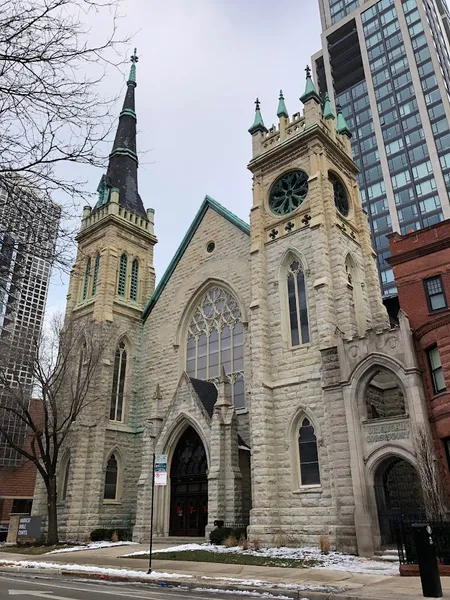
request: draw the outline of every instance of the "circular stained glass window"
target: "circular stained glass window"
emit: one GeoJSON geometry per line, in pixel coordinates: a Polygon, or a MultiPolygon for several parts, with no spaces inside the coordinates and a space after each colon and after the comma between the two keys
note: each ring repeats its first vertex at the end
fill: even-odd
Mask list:
{"type": "Polygon", "coordinates": [[[274,213],[280,215],[286,215],[298,208],[306,197],[308,192],[308,176],[304,171],[296,170],[287,173],[281,176],[273,185],[270,193],[269,204],[270,210],[274,213]]]}
{"type": "Polygon", "coordinates": [[[349,213],[349,202],[347,192],[345,187],[341,180],[333,173],[329,172],[329,178],[332,183],[333,187],[334,195],[334,199],[335,205],[338,210],[343,216],[347,217],[349,213]]]}

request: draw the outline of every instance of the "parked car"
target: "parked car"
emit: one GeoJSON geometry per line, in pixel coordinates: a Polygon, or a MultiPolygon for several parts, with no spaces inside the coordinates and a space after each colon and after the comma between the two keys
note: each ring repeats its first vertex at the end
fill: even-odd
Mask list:
{"type": "Polygon", "coordinates": [[[2,543],[6,542],[8,531],[8,527],[0,525],[0,543],[2,543]]]}

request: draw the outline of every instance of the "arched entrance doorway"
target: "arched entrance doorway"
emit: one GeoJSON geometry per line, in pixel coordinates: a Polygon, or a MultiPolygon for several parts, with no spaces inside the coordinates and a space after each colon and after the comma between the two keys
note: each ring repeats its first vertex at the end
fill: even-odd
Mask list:
{"type": "Polygon", "coordinates": [[[190,536],[201,537],[205,535],[205,529],[207,522],[208,497],[207,468],[207,460],[204,446],[198,434],[192,427],[188,427],[177,444],[171,463],[171,503],[170,536],[190,536]]]}
{"type": "Polygon", "coordinates": [[[419,476],[415,468],[407,461],[398,457],[390,457],[381,463],[376,472],[375,479],[375,491],[381,539],[381,545],[390,545],[396,543],[395,532],[395,524],[402,515],[409,518],[419,518],[424,515],[422,491],[419,476]]]}

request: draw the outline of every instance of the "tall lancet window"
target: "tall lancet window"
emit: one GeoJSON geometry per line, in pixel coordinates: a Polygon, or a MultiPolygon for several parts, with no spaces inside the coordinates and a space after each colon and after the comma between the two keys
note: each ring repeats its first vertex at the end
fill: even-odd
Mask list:
{"type": "Polygon", "coordinates": [[[120,262],[119,274],[118,285],[118,295],[125,298],[126,291],[127,269],[128,261],[127,256],[125,253],[121,255],[120,262]]]}
{"type": "Polygon", "coordinates": [[[84,280],[82,298],[84,300],[86,299],[88,295],[91,266],[91,260],[92,259],[88,258],[86,264],[84,280]]]}
{"type": "Polygon", "coordinates": [[[236,408],[243,408],[245,404],[244,377],[244,332],[241,313],[236,299],[228,291],[215,286],[206,293],[196,310],[189,325],[187,341],[186,362],[186,370],[189,376],[199,379],[211,381],[217,384],[223,366],[230,382],[232,398],[236,408]]]}
{"type": "Polygon", "coordinates": [[[291,339],[292,346],[296,346],[310,342],[307,302],[306,295],[305,276],[299,261],[293,261],[290,265],[288,271],[287,280],[289,312],[290,323],[291,339]]]}
{"type": "Polygon", "coordinates": [[[320,474],[318,454],[317,440],[314,429],[308,418],[304,418],[299,432],[299,446],[300,460],[301,482],[302,485],[316,485],[320,484],[320,474]]]}
{"type": "Polygon", "coordinates": [[[96,254],[94,265],[93,281],[92,288],[92,296],[94,296],[96,292],[98,281],[99,272],[100,264],[100,254],[98,253],[96,254]]]}
{"type": "Polygon", "coordinates": [[[123,421],[124,405],[124,395],[126,371],[127,355],[124,342],[121,342],[118,347],[115,354],[113,380],[112,392],[110,410],[110,421],[123,421]]]}
{"type": "Polygon", "coordinates": [[[139,265],[139,261],[135,258],[132,263],[131,283],[130,286],[130,299],[137,302],[138,296],[138,287],[139,265]]]}

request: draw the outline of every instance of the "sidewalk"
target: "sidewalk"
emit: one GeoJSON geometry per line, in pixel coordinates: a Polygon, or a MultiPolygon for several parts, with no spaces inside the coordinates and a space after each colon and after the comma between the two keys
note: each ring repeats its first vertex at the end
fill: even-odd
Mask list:
{"type": "MultiPolygon", "coordinates": [[[[173,574],[169,581],[170,585],[180,583],[184,586],[234,589],[249,589],[264,592],[275,590],[284,595],[296,598],[307,598],[313,600],[339,599],[396,600],[417,600],[422,597],[420,578],[364,574],[322,568],[308,569],[253,566],[247,565],[161,560],[154,560],[152,567],[158,573],[173,574]],[[177,581],[176,573],[181,576],[177,581]],[[190,576],[183,579],[181,575],[190,576]]],[[[60,573],[59,565],[66,575],[76,576],[77,566],[87,566],[124,570],[121,579],[136,578],[141,573],[144,580],[148,567],[148,559],[121,558],[126,553],[148,550],[148,545],[134,545],[130,547],[114,547],[92,550],[35,556],[29,556],[4,552],[0,553],[0,570],[9,570],[15,566],[5,565],[5,561],[21,561],[20,573],[23,573],[24,563],[38,563],[40,572],[47,564],[52,565],[50,571],[60,573]],[[126,570],[138,572],[131,576],[126,570]],[[70,565],[69,571],[64,565],[70,565]]],[[[442,586],[445,599],[450,599],[450,577],[442,577],[442,586]]],[[[117,579],[117,575],[107,576],[96,575],[104,579],[117,579]]],[[[155,543],[154,550],[169,546],[155,543]]],[[[86,578],[86,569],[80,573],[86,578]]]]}

